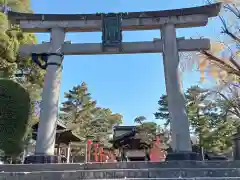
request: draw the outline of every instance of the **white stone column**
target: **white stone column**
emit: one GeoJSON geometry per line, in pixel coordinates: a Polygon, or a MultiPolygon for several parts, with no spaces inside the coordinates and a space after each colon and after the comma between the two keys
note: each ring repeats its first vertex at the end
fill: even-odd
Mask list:
{"type": "Polygon", "coordinates": [[[67,158],[66,156],[67,159],[67,163],[70,163],[71,149],[71,143],[69,143],[67,149],[67,158]]]}
{"type": "MultiPolygon", "coordinates": [[[[56,131],[57,122],[58,114],[58,103],[60,90],[61,74],[61,67],[57,65],[48,65],[46,73],[45,78],[42,96],[41,108],[40,115],[40,119],[37,138],[35,154],[38,155],[54,155],[54,151],[56,131]]],[[[61,48],[64,43],[65,35],[64,30],[59,28],[55,28],[51,30],[51,42],[50,40],[51,45],[48,53],[61,53],[61,48]]],[[[55,55],[50,55],[47,63],[56,63],[61,64],[62,60],[62,57],[55,55]]]]}
{"type": "Polygon", "coordinates": [[[168,106],[171,119],[172,139],[172,147],[173,151],[182,152],[192,151],[190,136],[188,118],[186,112],[185,102],[183,90],[182,91],[178,68],[179,62],[179,57],[177,44],[176,31],[174,24],[167,24],[161,29],[162,40],[164,41],[163,54],[164,68],[165,76],[166,90],[168,98],[168,106]]]}

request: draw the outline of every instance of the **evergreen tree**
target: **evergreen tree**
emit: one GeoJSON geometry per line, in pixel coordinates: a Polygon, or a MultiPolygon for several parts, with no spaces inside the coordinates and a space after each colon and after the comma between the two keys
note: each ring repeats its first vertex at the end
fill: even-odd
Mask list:
{"type": "Polygon", "coordinates": [[[160,100],[158,102],[159,107],[157,112],[155,113],[154,114],[155,118],[157,119],[164,120],[164,125],[167,126],[170,124],[170,117],[168,109],[168,106],[167,95],[162,95],[160,98],[160,100]]]}
{"type": "Polygon", "coordinates": [[[149,145],[151,145],[156,138],[157,135],[161,137],[161,144],[162,144],[164,148],[166,148],[168,147],[169,135],[168,131],[165,129],[164,129],[159,125],[158,125],[154,122],[143,122],[147,120],[145,116],[139,116],[134,119],[135,124],[136,123],[138,123],[137,127],[136,125],[137,132],[137,136],[141,138],[141,142],[145,143],[149,145]]]}
{"type": "Polygon", "coordinates": [[[146,119],[147,118],[143,116],[139,116],[135,118],[134,121],[135,123],[142,124],[146,119]]]}
{"type": "Polygon", "coordinates": [[[66,121],[67,124],[76,123],[74,124],[79,123],[83,124],[85,119],[90,118],[91,114],[91,111],[95,110],[95,108],[96,102],[91,100],[90,93],[88,93],[88,91],[86,83],[83,82],[82,84],[74,87],[66,93],[64,93],[64,96],[66,100],[62,104],[61,110],[62,112],[63,120],[66,121]]]}
{"type": "MultiPolygon", "coordinates": [[[[185,94],[186,99],[186,103],[188,118],[190,123],[190,127],[194,134],[194,135],[198,137],[199,141],[201,147],[208,151],[220,152],[228,149],[231,145],[231,131],[233,130],[233,126],[232,122],[228,116],[228,121],[225,120],[220,112],[221,112],[221,108],[213,99],[209,99],[209,91],[201,88],[197,86],[193,86],[189,88],[185,94]]],[[[156,119],[162,119],[166,121],[165,125],[168,125],[170,123],[170,119],[167,104],[167,100],[165,95],[162,95],[158,103],[160,106],[159,111],[155,113],[156,119]]]]}
{"type": "Polygon", "coordinates": [[[221,117],[219,113],[218,114],[218,109],[215,102],[207,99],[208,95],[208,90],[203,89],[197,86],[193,86],[188,89],[186,93],[188,117],[190,124],[190,125],[193,130],[195,135],[198,137],[199,141],[199,145],[205,149],[206,150],[210,150],[219,151],[215,148],[221,148],[219,147],[223,144],[217,144],[219,145],[214,144],[218,139],[212,135],[212,133],[217,126],[218,126],[221,121],[221,117]]]}
{"type": "MultiPolygon", "coordinates": [[[[31,117],[28,122],[28,128],[25,128],[26,132],[20,132],[27,134],[25,139],[22,143],[26,146],[31,138],[31,127],[34,122],[38,121],[38,117],[36,117],[34,112],[35,104],[36,100],[39,100],[41,88],[43,84],[43,80],[45,71],[41,69],[33,63],[30,57],[26,57],[24,58],[19,55],[19,49],[20,45],[25,44],[32,44],[36,43],[36,38],[34,34],[30,33],[23,33],[17,25],[11,25],[3,9],[4,6],[10,7],[12,11],[21,12],[26,12],[31,13],[30,0],[0,0],[0,5],[1,9],[0,14],[0,78],[12,79],[20,83],[23,88],[30,94],[31,102],[30,101],[31,109],[31,117]]],[[[0,128],[5,128],[6,124],[1,123],[0,128]]],[[[4,119],[4,122],[11,122],[11,120],[4,119]]],[[[14,150],[14,148],[11,149],[14,150]]]]}
{"type": "MultiPolygon", "coordinates": [[[[122,123],[122,116],[119,114],[113,114],[111,110],[107,108],[101,108],[96,106],[96,101],[93,101],[87,87],[86,83],[83,82],[82,84],[74,87],[65,94],[66,101],[62,102],[61,115],[62,120],[66,123],[68,128],[72,130],[78,135],[86,139],[92,139],[93,141],[97,141],[101,143],[105,146],[110,146],[108,141],[112,132],[113,125],[117,125],[122,123]]],[[[82,150],[86,147],[83,145],[78,147],[80,151],[85,152],[82,150]]]]}
{"type": "Polygon", "coordinates": [[[150,145],[156,138],[157,132],[156,134],[157,130],[157,124],[153,122],[144,122],[141,124],[136,126],[137,130],[137,131],[140,137],[142,142],[150,145]]]}
{"type": "Polygon", "coordinates": [[[15,159],[22,151],[24,147],[25,142],[28,138],[29,118],[31,106],[29,94],[22,86],[15,82],[11,80],[1,79],[0,82],[0,90],[1,94],[0,107],[1,111],[0,122],[0,149],[3,150],[6,156],[9,156],[15,159]]]}

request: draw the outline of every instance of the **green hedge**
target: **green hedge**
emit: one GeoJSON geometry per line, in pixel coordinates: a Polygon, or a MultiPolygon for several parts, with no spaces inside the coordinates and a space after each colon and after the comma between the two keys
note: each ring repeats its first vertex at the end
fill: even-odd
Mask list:
{"type": "Polygon", "coordinates": [[[4,151],[5,155],[12,156],[16,156],[22,152],[23,148],[23,141],[27,134],[29,120],[31,107],[30,98],[29,93],[19,84],[11,80],[5,79],[0,79],[0,149],[4,151]]]}

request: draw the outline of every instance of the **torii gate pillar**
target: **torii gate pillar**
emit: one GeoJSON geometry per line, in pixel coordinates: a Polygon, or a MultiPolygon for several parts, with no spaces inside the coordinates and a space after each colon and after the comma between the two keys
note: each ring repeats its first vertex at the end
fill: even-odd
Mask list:
{"type": "MultiPolygon", "coordinates": [[[[168,160],[173,158],[175,159],[188,159],[184,156],[189,156],[189,154],[194,155],[194,153],[191,153],[192,151],[190,135],[189,127],[189,123],[186,111],[184,96],[181,80],[179,76],[179,57],[178,50],[176,33],[176,29],[174,24],[165,24],[161,30],[161,34],[163,42],[163,58],[165,78],[167,96],[168,100],[168,106],[171,119],[171,138],[172,142],[171,147],[174,152],[171,157],[169,154],[167,157],[168,160]]],[[[191,159],[193,158],[191,157],[188,158],[191,159]]]]}
{"type": "Polygon", "coordinates": [[[62,65],[63,58],[62,53],[62,45],[64,44],[65,34],[64,29],[60,28],[52,28],[51,31],[50,47],[48,53],[50,54],[47,62],[47,66],[42,95],[42,100],[40,114],[40,122],[38,127],[38,131],[35,152],[35,156],[29,156],[25,158],[25,163],[39,162],[44,163],[56,163],[60,162],[59,157],[54,155],[55,145],[55,139],[57,123],[58,115],[58,108],[60,88],[61,83],[62,65]]]}
{"type": "MultiPolygon", "coordinates": [[[[42,102],[40,114],[40,122],[46,122],[44,123],[39,123],[38,131],[40,132],[37,137],[37,140],[35,154],[42,154],[43,152],[49,154],[54,154],[55,136],[53,136],[48,132],[54,132],[56,135],[56,130],[58,114],[58,105],[61,77],[61,67],[63,58],[59,55],[50,55],[48,61],[48,65],[46,73],[44,82],[44,86],[42,94],[42,102]]],[[[65,35],[65,31],[61,28],[55,28],[51,30],[51,38],[50,42],[51,46],[48,52],[59,54],[61,54],[61,48],[64,43],[65,35]]]]}

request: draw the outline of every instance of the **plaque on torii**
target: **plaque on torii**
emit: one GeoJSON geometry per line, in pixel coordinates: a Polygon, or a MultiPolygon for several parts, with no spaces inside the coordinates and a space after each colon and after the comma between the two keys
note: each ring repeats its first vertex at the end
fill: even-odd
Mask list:
{"type": "Polygon", "coordinates": [[[106,14],[102,14],[102,51],[105,52],[121,52],[122,38],[121,22],[122,20],[121,14],[113,13],[110,13],[106,14]]]}
{"type": "Polygon", "coordinates": [[[192,152],[188,118],[187,119],[183,90],[182,92],[181,83],[178,73],[179,57],[179,51],[197,51],[210,49],[210,39],[178,39],[176,35],[176,28],[181,28],[206,26],[209,18],[217,16],[221,8],[221,3],[217,3],[209,5],[198,7],[171,10],[157,11],[136,12],[112,14],[33,14],[12,12],[8,12],[8,17],[11,23],[19,24],[20,28],[26,32],[51,32],[51,41],[47,43],[32,45],[27,44],[20,47],[20,54],[29,56],[34,55],[35,62],[39,62],[36,56],[43,57],[45,64],[41,66],[46,70],[46,77],[43,90],[40,118],[35,154],[30,163],[51,163],[56,162],[56,158],[52,160],[54,151],[55,125],[57,121],[57,113],[61,78],[61,65],[64,55],[85,55],[108,54],[125,54],[148,53],[163,53],[163,59],[166,88],[168,99],[169,110],[171,119],[172,141],[172,148],[175,153],[172,155],[168,153],[167,160],[187,160],[197,160],[197,156],[192,152]],[[139,42],[122,42],[122,31],[145,30],[157,30],[161,31],[161,38],[156,40],[139,42]],[[79,43],[73,44],[64,42],[66,32],[102,32],[102,43],[79,43]]]}

